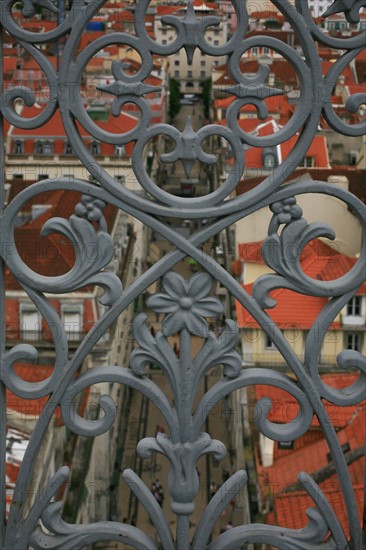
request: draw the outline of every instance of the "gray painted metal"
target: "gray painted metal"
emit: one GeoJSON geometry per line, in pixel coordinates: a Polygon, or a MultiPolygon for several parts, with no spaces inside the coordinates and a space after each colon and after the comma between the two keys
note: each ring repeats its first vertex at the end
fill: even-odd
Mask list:
{"type": "MultiPolygon", "coordinates": [[[[280,286],[308,295],[329,297],[329,301],[316,323],[324,332],[364,280],[366,238],[357,265],[346,275],[331,283],[309,279],[299,267],[300,252],[308,241],[317,236],[334,237],[332,229],[323,224],[308,224],[293,197],[308,193],[331,194],[347,204],[359,219],[365,236],[365,206],[350,193],[322,182],[308,181],[280,187],[301,160],[313,140],[322,113],[332,129],[349,136],[362,135],[363,125],[348,125],[337,117],[329,98],[336,79],[364,46],[363,35],[339,40],[326,35],[313,23],[306,0],[296,0],[296,8],[286,0],[272,0],[293,28],[302,47],[303,57],[287,44],[267,36],[245,38],[248,21],[245,1],[231,0],[237,14],[238,29],[224,46],[213,46],[205,41],[204,29],[221,21],[211,15],[199,23],[188,0],[185,19],[166,15],[165,22],[176,29],[177,37],[170,45],[161,45],[150,38],[144,26],[149,0],[138,0],[135,11],[135,36],[116,32],[100,37],[78,54],[76,48],[87,24],[106,0],[76,0],[56,29],[39,35],[20,27],[12,17],[13,0],[1,0],[0,17],[4,29],[37,61],[49,81],[50,97],[44,112],[32,119],[21,118],[12,105],[18,97],[31,106],[36,99],[30,89],[22,86],[4,91],[1,100],[1,116],[16,127],[31,129],[44,125],[59,108],[65,129],[73,150],[99,184],[65,178],[38,182],[21,192],[1,213],[1,246],[2,258],[54,331],[56,362],[52,376],[40,384],[25,383],[13,374],[12,363],[37,353],[33,347],[23,343],[4,352],[4,325],[2,321],[1,406],[1,547],[9,549],[76,549],[100,540],[123,541],[138,549],[156,549],[158,544],[136,527],[109,521],[90,525],[68,525],[60,517],[60,503],[50,501],[69,474],[66,466],[57,472],[27,515],[24,511],[32,470],[50,419],[50,410],[60,404],[66,425],[76,433],[91,437],[107,431],[113,423],[115,411],[108,396],[99,400],[105,416],[89,423],[70,411],[69,404],[82,389],[103,380],[128,385],[144,393],[160,409],[170,432],[141,440],[137,451],[143,458],[159,452],[170,460],[169,489],[172,509],[178,518],[175,536],[148,489],[133,471],[125,470],[124,478],[150,515],[163,550],[234,549],[252,543],[268,543],[283,549],[361,549],[363,542],[352,485],[342,451],[321,399],[343,406],[361,402],[366,370],[365,359],[355,351],[344,351],[339,358],[340,367],[357,367],[361,373],[351,391],[338,391],[322,383],[317,367],[321,344],[309,335],[303,364],[276,327],[270,335],[298,382],[271,370],[241,367],[241,358],[235,350],[238,334],[236,323],[227,319],[225,332],[218,338],[208,330],[206,318],[221,313],[220,301],[209,296],[212,280],[207,271],[235,296],[266,331],[269,318],[264,309],[275,305],[268,292],[280,286]],[[341,485],[347,509],[351,538],[348,542],[342,527],[322,491],[306,473],[299,473],[299,481],[314,501],[307,527],[300,531],[258,524],[238,526],[209,542],[212,526],[235,489],[247,482],[245,471],[234,473],[210,502],[198,523],[193,540],[189,541],[189,519],[199,487],[196,462],[201,455],[211,452],[219,461],[226,452],[224,445],[200,430],[213,405],[235,390],[258,382],[283,388],[295,397],[301,407],[296,420],[280,427],[258,413],[257,429],[274,440],[293,440],[307,430],[315,413],[324,432],[341,485]],[[153,69],[153,54],[168,55],[185,48],[189,62],[197,47],[208,55],[228,55],[228,67],[236,84],[227,91],[236,97],[227,111],[227,126],[207,125],[195,133],[189,120],[183,133],[168,124],[151,125],[151,113],[144,95],[153,89],[143,82],[153,69]],[[76,259],[74,268],[65,275],[51,278],[35,274],[14,251],[14,225],[17,212],[27,200],[50,188],[78,190],[86,195],[69,220],[53,219],[44,226],[43,233],[56,231],[65,235],[74,243],[76,259]],[[230,143],[235,159],[231,172],[221,186],[202,198],[180,198],[163,191],[151,178],[141,162],[143,148],[152,137],[163,134],[175,141],[175,150],[161,160],[169,162],[181,159],[188,174],[193,160],[214,164],[217,158],[202,151],[202,141],[210,136],[220,136],[230,143]],[[200,245],[236,221],[267,205],[273,212],[266,242],[277,255],[263,255],[275,274],[258,278],[252,297],[212,258],[202,255],[200,245]],[[265,85],[269,70],[262,65],[254,78],[241,73],[238,60],[247,49],[258,45],[270,47],[285,57],[296,72],[301,86],[301,97],[291,121],[275,135],[258,138],[239,129],[237,111],[245,104],[254,104],[263,119],[268,114],[263,99],[282,92],[265,85]],[[81,76],[89,60],[102,48],[112,44],[127,44],[139,53],[144,63],[135,76],[127,75],[118,61],[113,62],[114,83],[103,88],[114,96],[113,113],[117,116],[125,102],[135,103],[142,112],[138,126],[126,134],[112,135],[98,128],[85,111],[79,91],[81,76]],[[106,201],[131,214],[176,246],[125,290],[114,274],[102,271],[111,259],[112,244],[102,213],[106,201]],[[154,311],[165,314],[162,330],[154,338],[147,329],[145,315],[137,315],[134,324],[138,348],[133,352],[130,368],[108,367],[91,369],[76,379],[72,377],[94,345],[96,332],[106,331],[128,305],[161,276],[164,292],[151,297],[147,305],[154,311]],[[4,463],[5,387],[26,400],[52,395],[48,408],[40,416],[21,467],[7,524],[5,520],[4,463]],[[87,284],[100,285],[105,291],[100,301],[107,306],[106,312],[69,359],[65,328],[45,297],[45,293],[69,292],[87,284]],[[131,165],[146,193],[145,197],[127,189],[114,180],[88,151],[75,125],[77,119],[96,140],[119,145],[135,141],[131,165]],[[237,198],[228,198],[238,183],[245,167],[244,144],[267,149],[282,143],[301,130],[301,135],[287,159],[255,189],[237,198]],[[209,369],[219,364],[224,365],[224,377],[207,392],[194,412],[192,408],[197,384],[209,369]],[[174,405],[143,372],[148,362],[156,362],[167,375],[174,397],[174,405]],[[182,219],[210,219],[209,223],[186,239],[164,221],[173,215],[182,219]],[[344,53],[323,79],[316,44],[343,49],[344,53]],[[56,41],[66,36],[58,74],[37,45],[56,41]],[[204,267],[202,272],[187,280],[169,270],[188,254],[204,267]],[[205,344],[193,361],[190,357],[191,337],[204,334],[205,344]],[[88,220],[85,203],[92,196],[99,220],[98,230],[88,220]],[[167,336],[179,333],[181,355],[179,361],[168,343],[167,336]],[[105,252],[85,263],[84,248],[92,244],[105,252]]],[[[366,2],[358,0],[335,0],[331,10],[345,13],[349,22],[358,22],[358,11],[366,2]]],[[[50,0],[23,0],[23,16],[30,17],[39,5],[55,13],[56,8],[50,0]]],[[[366,99],[358,93],[348,100],[347,108],[354,112],[366,99]]],[[[4,316],[4,293],[2,289],[0,304],[4,316]]],[[[0,146],[2,169],[5,154],[0,146]]],[[[258,402],[259,409],[269,404],[258,402]]]]}

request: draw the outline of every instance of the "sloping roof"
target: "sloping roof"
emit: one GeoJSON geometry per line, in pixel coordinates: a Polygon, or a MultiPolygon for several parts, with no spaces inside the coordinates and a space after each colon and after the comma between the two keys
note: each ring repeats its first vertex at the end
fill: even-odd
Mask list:
{"type": "MultiPolygon", "coordinates": [[[[288,393],[280,389],[273,386],[263,385],[256,385],[255,390],[257,400],[265,397],[270,398],[273,404],[268,415],[269,420],[278,423],[286,423],[294,419],[297,415],[300,408],[298,403],[294,397],[288,393]]],[[[360,408],[361,405],[341,407],[324,400],[325,407],[334,428],[344,428],[360,408]]],[[[328,374],[321,377],[325,384],[338,389],[347,386],[351,386],[359,376],[354,374],[341,374],[328,374]]],[[[315,415],[312,422],[312,427],[319,427],[319,422],[315,415]]]]}
{"type": "MultiPolygon", "coordinates": [[[[7,389],[6,391],[7,401],[7,408],[9,409],[25,415],[39,416],[46,404],[49,398],[45,397],[36,399],[24,399],[17,396],[7,389]]],[[[52,375],[53,367],[49,366],[45,366],[23,363],[18,363],[14,365],[14,370],[17,375],[18,376],[25,381],[34,383],[39,382],[48,378],[52,375]]],[[[61,412],[58,406],[55,412],[55,417],[60,420],[61,417],[61,412]]]]}
{"type": "MultiPolygon", "coordinates": [[[[271,296],[276,299],[277,305],[272,309],[268,310],[268,314],[280,328],[289,328],[290,322],[298,329],[306,330],[310,328],[318,315],[329,300],[325,297],[308,296],[285,289],[280,288],[271,292],[271,296]]],[[[306,246],[300,260],[303,271],[311,278],[326,281],[337,279],[349,271],[358,260],[339,253],[319,239],[315,239],[306,246]]],[[[262,242],[239,244],[239,256],[242,261],[260,264],[264,263],[261,252],[262,242]]],[[[237,321],[240,328],[255,328],[260,326],[242,305],[236,300],[237,321]]],[[[245,290],[252,296],[253,283],[243,284],[245,290]]],[[[358,294],[366,294],[366,283],[358,289],[358,294]]],[[[332,324],[333,328],[337,326],[337,322],[332,324]]]]}
{"type": "MultiPolygon", "coordinates": [[[[306,515],[306,509],[315,507],[314,502],[308,494],[304,492],[294,492],[275,496],[274,513],[268,515],[266,523],[281,526],[292,529],[303,529],[308,523],[308,518],[306,515]]],[[[343,528],[347,537],[349,536],[347,513],[345,505],[341,491],[328,490],[324,492],[343,528]]],[[[362,521],[363,503],[364,493],[362,485],[354,487],[358,513],[360,522],[362,521]]]]}
{"type": "MultiPolygon", "coordinates": [[[[45,222],[50,218],[57,217],[69,218],[74,212],[74,208],[80,200],[80,193],[67,190],[55,190],[51,192],[39,194],[34,198],[33,203],[52,206],[41,215],[25,224],[15,228],[15,241],[19,255],[28,266],[37,273],[49,276],[56,276],[69,271],[74,264],[74,247],[68,239],[59,233],[55,233],[42,237],[40,232],[45,222]]],[[[109,232],[111,230],[117,210],[114,206],[108,204],[103,211],[109,232]]],[[[19,289],[19,284],[8,269],[6,275],[6,284],[8,289],[19,289]]]]}
{"type": "MultiPolygon", "coordinates": [[[[280,492],[283,488],[288,487],[292,484],[297,484],[297,477],[299,472],[304,471],[310,475],[316,472],[328,464],[328,460],[329,448],[325,439],[322,440],[292,452],[287,456],[279,458],[272,466],[267,468],[259,467],[259,479],[262,484],[269,484],[270,487],[276,488],[276,492],[280,492]]],[[[346,427],[340,430],[337,434],[338,439],[341,445],[348,443],[351,451],[355,450],[363,446],[365,441],[365,428],[366,424],[365,407],[361,407],[354,417],[346,427]]],[[[363,483],[358,478],[358,473],[359,469],[357,468],[354,473],[354,482],[363,483]]]]}
{"type": "MultiPolygon", "coordinates": [[[[44,137],[50,137],[66,139],[66,135],[60,111],[57,109],[52,118],[45,124],[42,127],[35,130],[29,130],[13,127],[12,134],[13,137],[20,136],[27,136],[37,139],[44,137]]],[[[130,115],[121,113],[119,117],[117,118],[110,115],[107,121],[97,121],[96,125],[111,133],[117,133],[119,134],[127,132],[136,126],[138,122],[138,119],[130,115]]],[[[22,114],[26,119],[40,115],[43,109],[38,108],[35,106],[26,109],[22,114]]],[[[79,131],[82,137],[90,137],[90,134],[78,123],[77,123],[79,131]]]]}

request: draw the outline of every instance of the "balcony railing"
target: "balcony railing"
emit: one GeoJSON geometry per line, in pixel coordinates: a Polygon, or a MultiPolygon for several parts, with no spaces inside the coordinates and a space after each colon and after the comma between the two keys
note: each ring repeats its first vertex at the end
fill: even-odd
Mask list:
{"type": "MultiPolygon", "coordinates": [[[[363,407],[366,359],[356,350],[345,350],[339,355],[338,366],[360,374],[349,387],[331,388],[321,379],[318,357],[328,328],[364,282],[366,247],[366,204],[344,189],[330,183],[303,179],[284,186],[311,146],[321,123],[330,131],[355,138],[364,134],[364,119],[352,124],[338,117],[332,105],[333,86],[349,65],[352,69],[366,42],[363,34],[333,38],[313,21],[307,0],[272,0],[273,7],[292,29],[301,52],[270,33],[250,33],[250,1],[232,0],[238,26],[225,44],[215,45],[204,37],[213,27],[226,22],[219,3],[211,5],[209,16],[199,16],[206,6],[189,0],[178,6],[178,16],[169,2],[164,22],[175,30],[176,38],[168,44],[159,43],[148,30],[154,13],[150,0],[137,0],[125,19],[133,18],[134,34],[119,30],[102,34],[83,47],[83,37],[89,24],[109,3],[105,0],[58,2],[46,0],[0,1],[2,41],[16,43],[47,80],[49,95],[42,111],[30,118],[26,110],[35,106],[37,98],[27,86],[1,87],[0,174],[6,173],[5,132],[16,127],[35,135],[59,109],[64,133],[91,180],[59,176],[34,183],[16,195],[4,209],[4,189],[0,193],[1,282],[0,455],[0,547],[9,550],[78,549],[109,543],[147,550],[227,550],[262,545],[287,550],[360,550],[364,543],[363,526],[359,518],[359,500],[341,444],[324,402],[341,407],[363,407]],[[230,468],[237,456],[249,457],[251,442],[245,433],[245,449],[228,447],[215,435],[217,426],[212,420],[216,405],[238,391],[244,399],[247,388],[257,384],[286,390],[299,404],[297,416],[286,424],[271,422],[266,415],[255,419],[257,430],[269,440],[287,443],[304,437],[316,417],[328,448],[342,501],[334,503],[312,472],[298,472],[297,480],[310,505],[302,528],[246,520],[219,533],[218,524],[235,496],[251,485],[253,455],[239,471],[226,472],[222,485],[202,504],[199,497],[205,475],[227,458],[230,468]],[[230,85],[224,89],[230,100],[224,124],[203,124],[188,117],[180,131],[169,123],[151,124],[154,114],[146,94],[162,91],[148,83],[156,62],[184,49],[190,67],[196,50],[225,61],[230,85]],[[358,261],[347,273],[333,280],[310,278],[293,257],[316,237],[334,238],[333,229],[320,221],[309,225],[294,197],[309,194],[331,195],[348,206],[362,226],[364,240],[358,261]],[[203,245],[240,220],[265,207],[273,212],[265,237],[277,254],[263,257],[270,273],[257,278],[250,295],[216,257],[202,252],[203,245]],[[65,192],[59,215],[37,228],[40,237],[60,237],[73,245],[75,261],[70,269],[49,277],[30,268],[17,251],[15,236],[20,212],[50,190],[65,192]],[[240,109],[253,104],[261,121],[267,118],[266,98],[284,93],[269,82],[269,69],[262,65],[248,76],[240,65],[247,51],[263,45],[286,60],[286,67],[294,72],[301,92],[292,115],[274,135],[257,135],[243,130],[238,121],[240,109]],[[23,379],[16,372],[17,365],[40,360],[38,342],[4,342],[10,272],[18,283],[16,290],[28,302],[32,302],[51,331],[54,360],[47,378],[23,379]],[[321,327],[319,341],[306,337],[304,354],[298,356],[269,315],[278,288],[323,299],[325,305],[313,324],[321,327]],[[82,98],[82,83],[91,61],[111,46],[141,59],[141,67],[131,76],[119,59],[112,60],[112,81],[99,89],[111,97],[110,108],[116,120],[116,133],[105,132],[88,114],[82,98]],[[243,364],[248,358],[238,353],[239,330],[236,321],[225,317],[223,302],[213,292],[219,282],[229,298],[237,300],[263,330],[271,322],[271,338],[280,355],[269,365],[243,364]],[[128,523],[112,505],[98,523],[94,518],[97,506],[65,487],[79,475],[83,487],[88,475],[103,476],[103,498],[108,499],[108,480],[117,480],[116,470],[133,496],[133,508],[145,509],[149,521],[128,523]],[[151,434],[138,427],[136,472],[128,467],[119,472],[122,453],[115,448],[123,425],[120,386],[140,393],[144,420],[149,421],[148,404],[153,403],[164,425],[151,434]],[[149,173],[142,159],[161,134],[173,147],[160,155],[160,165],[180,165],[188,176],[195,162],[213,167],[210,189],[202,189],[202,196],[177,196],[153,170],[149,173]],[[8,498],[6,444],[8,395],[41,408],[8,498]],[[76,340],[64,330],[62,316],[52,302],[54,296],[74,295],[84,288],[100,288],[94,301],[102,314],[90,331],[76,340]],[[123,211],[136,226],[136,247],[130,254],[140,254],[125,278],[110,270],[115,244],[108,231],[109,207],[123,211]],[[279,148],[287,144],[288,152],[255,188],[239,196],[234,193],[244,173],[248,149],[279,148]],[[98,147],[90,151],[90,140],[115,146],[132,145],[131,168],[143,192],[129,189],[110,174],[98,147]],[[142,476],[156,456],[165,457],[166,499],[165,509],[159,494],[152,493],[142,476]],[[139,122],[125,133],[118,126],[118,117],[128,102],[139,107],[139,122]],[[167,244],[153,265],[147,265],[149,237],[153,233],[167,244]],[[98,401],[93,415],[75,405],[96,386],[98,401]],[[230,144],[230,166],[224,174],[217,140],[230,144]],[[75,437],[81,463],[65,460],[67,441],[75,437]],[[340,51],[338,58],[324,68],[320,56],[323,51],[340,51]],[[68,201],[70,191],[77,191],[82,197],[71,213],[68,201]],[[44,32],[35,32],[40,13],[49,24],[44,32]],[[161,290],[143,302],[147,289],[159,283],[161,290]],[[178,230],[186,219],[194,222],[185,236],[178,230]],[[82,255],[89,246],[99,251],[91,260],[82,255]],[[119,337],[97,344],[113,328],[119,337]],[[53,442],[50,434],[56,425],[62,428],[53,442]],[[194,262],[196,272],[191,274],[184,259],[194,262]],[[56,52],[56,64],[50,60],[49,53],[56,52]],[[290,374],[274,367],[284,364],[290,374]],[[221,375],[208,380],[213,369],[221,375]],[[42,467],[46,447],[49,461],[42,467]]],[[[335,0],[324,15],[343,14],[349,23],[358,24],[365,1],[335,0]]],[[[344,109],[355,117],[365,98],[353,88],[344,109]]],[[[224,433],[234,439],[235,424],[231,423],[224,433]]],[[[47,156],[34,156],[41,166],[47,156]]]]}

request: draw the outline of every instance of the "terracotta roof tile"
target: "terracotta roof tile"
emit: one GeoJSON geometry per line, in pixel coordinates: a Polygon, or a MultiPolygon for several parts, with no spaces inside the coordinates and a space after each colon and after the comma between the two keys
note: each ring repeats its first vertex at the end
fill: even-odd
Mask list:
{"type": "MultiPolygon", "coordinates": [[[[286,392],[273,386],[257,385],[255,388],[256,396],[258,400],[264,397],[270,398],[272,402],[272,407],[269,413],[268,418],[272,421],[278,423],[286,423],[294,419],[297,415],[299,411],[299,405],[295,398],[286,392]]],[[[334,428],[344,428],[365,402],[360,405],[343,407],[324,401],[325,407],[334,428]]],[[[335,388],[340,388],[352,385],[358,377],[358,375],[350,374],[329,374],[321,377],[325,384],[335,388]]],[[[312,422],[312,427],[319,427],[319,422],[315,415],[312,422]]]]}
{"type": "MultiPolygon", "coordinates": [[[[276,299],[277,305],[272,309],[268,310],[268,314],[280,328],[288,328],[289,323],[293,323],[296,328],[305,330],[310,328],[318,315],[329,300],[325,297],[308,296],[285,289],[277,289],[270,294],[276,299]]],[[[303,271],[310,277],[321,280],[333,280],[337,279],[346,273],[356,264],[357,260],[339,253],[317,238],[306,246],[300,260],[303,271]]],[[[245,262],[264,263],[261,254],[261,242],[255,243],[240,243],[239,248],[239,258],[245,262]]],[[[236,300],[236,310],[239,327],[244,328],[254,328],[259,326],[250,314],[236,300]]],[[[252,296],[253,282],[242,286],[252,296]]],[[[358,294],[366,294],[366,283],[358,289],[358,294]]],[[[332,327],[337,327],[339,323],[333,322],[332,327]]]]}
{"type": "MultiPolygon", "coordinates": [[[[6,393],[7,397],[7,408],[25,415],[34,415],[39,416],[46,405],[49,397],[34,399],[24,399],[17,396],[7,389],[6,393]]],[[[53,371],[53,367],[22,363],[17,363],[14,367],[15,372],[19,377],[28,382],[39,382],[50,377],[53,371]]],[[[58,406],[55,412],[55,417],[59,419],[61,418],[61,412],[58,406]]]]}
{"type": "MultiPolygon", "coordinates": [[[[297,483],[297,476],[300,471],[304,471],[311,475],[328,464],[328,458],[329,448],[324,438],[322,440],[292,452],[288,456],[280,458],[269,468],[260,467],[261,474],[260,479],[262,484],[266,484],[265,478],[275,494],[276,493],[291,485],[297,483]]],[[[365,424],[366,426],[365,408],[362,407],[348,425],[337,433],[338,439],[341,445],[349,443],[351,451],[359,448],[364,445],[365,437],[365,424]]]]}
{"type": "MultiPolygon", "coordinates": [[[[314,502],[308,494],[304,492],[299,492],[295,493],[278,495],[275,498],[275,510],[273,514],[267,516],[267,523],[281,526],[293,529],[301,529],[305,527],[309,521],[306,515],[306,509],[315,507],[314,502]]],[[[342,494],[340,491],[326,491],[325,494],[341,524],[346,534],[349,539],[349,531],[348,526],[347,513],[342,494]]],[[[358,513],[360,521],[362,520],[363,502],[363,487],[359,486],[355,488],[355,493],[358,513]]]]}

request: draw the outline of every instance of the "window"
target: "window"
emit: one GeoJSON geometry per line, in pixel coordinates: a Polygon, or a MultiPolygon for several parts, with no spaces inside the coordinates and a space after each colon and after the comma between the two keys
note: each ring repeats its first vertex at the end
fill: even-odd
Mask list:
{"type": "Polygon", "coordinates": [[[276,158],[274,154],[268,153],[264,156],[264,167],[267,168],[274,168],[276,165],[276,158]]]}
{"type": "Polygon", "coordinates": [[[24,179],[24,175],[21,173],[16,173],[14,174],[13,175],[13,180],[22,180],[24,179]]]}
{"type": "Polygon", "coordinates": [[[358,155],[357,151],[351,151],[349,155],[349,164],[352,165],[356,165],[357,163],[358,155]]]}
{"type": "Polygon", "coordinates": [[[166,45],[167,44],[167,40],[165,39],[163,39],[162,42],[163,45],[166,45]]]}
{"type": "Polygon", "coordinates": [[[274,350],[276,349],[274,344],[272,340],[269,336],[265,334],[265,349],[274,350]]]}
{"type": "Polygon", "coordinates": [[[43,153],[43,142],[41,141],[37,141],[35,144],[35,154],[38,155],[42,155],[43,153]]]}
{"type": "Polygon", "coordinates": [[[61,316],[68,340],[72,341],[76,341],[81,339],[82,333],[82,306],[70,306],[64,305],[66,306],[62,306],[61,312],[61,316]]]}
{"type": "Polygon", "coordinates": [[[19,140],[16,140],[14,143],[14,154],[18,155],[19,154],[23,154],[24,152],[24,145],[23,141],[19,140]]]}
{"type": "Polygon", "coordinates": [[[45,141],[43,145],[43,154],[46,155],[52,155],[53,153],[53,144],[49,141],[45,141]]]}
{"type": "Polygon", "coordinates": [[[201,67],[204,67],[206,65],[206,61],[205,60],[201,60],[200,65],[201,63],[201,67]]]}
{"type": "Polygon", "coordinates": [[[218,40],[214,40],[214,46],[219,46],[219,41],[218,40]]]}
{"type": "Polygon", "coordinates": [[[205,78],[206,74],[205,71],[200,71],[200,76],[201,78],[205,78]]]}
{"type": "Polygon", "coordinates": [[[307,156],[301,161],[300,166],[302,167],[306,167],[310,168],[314,166],[314,157],[308,156],[307,156]]]}
{"type": "Polygon", "coordinates": [[[259,48],[256,47],[252,48],[252,56],[258,56],[258,49],[259,48]]]}
{"type": "Polygon", "coordinates": [[[64,154],[67,155],[72,155],[73,153],[73,151],[70,143],[66,141],[64,149],[64,154]]]}
{"type": "Polygon", "coordinates": [[[187,72],[187,76],[188,78],[192,78],[193,74],[192,70],[188,70],[187,72]]]}
{"type": "Polygon", "coordinates": [[[362,334],[360,333],[354,332],[356,333],[350,333],[346,334],[346,349],[358,351],[360,352],[361,351],[362,343],[362,334]]]}
{"type": "Polygon", "coordinates": [[[115,148],[115,155],[119,157],[122,157],[126,155],[125,145],[116,145],[115,148]]]}
{"type": "Polygon", "coordinates": [[[175,72],[174,70],[174,75],[175,77],[179,77],[180,75],[180,73],[177,69],[175,72]]]}
{"type": "Polygon", "coordinates": [[[39,174],[38,179],[40,180],[44,180],[48,179],[49,175],[48,177],[48,174],[39,174]]]}
{"type": "Polygon", "coordinates": [[[179,60],[175,60],[174,62],[175,66],[179,66],[180,62],[179,60]]]}
{"type": "Polygon", "coordinates": [[[360,296],[355,296],[348,302],[347,307],[347,315],[352,316],[360,316],[362,313],[362,297],[360,296]]]}
{"type": "Polygon", "coordinates": [[[53,153],[53,144],[49,141],[44,141],[38,140],[35,144],[35,155],[46,155],[51,156],[53,153]]]}
{"type": "Polygon", "coordinates": [[[268,54],[270,53],[270,49],[268,47],[264,47],[263,50],[263,54],[268,54]]]}
{"type": "Polygon", "coordinates": [[[100,144],[98,142],[94,141],[92,142],[91,143],[90,150],[92,155],[95,156],[100,155],[100,144]]]}
{"type": "Polygon", "coordinates": [[[21,339],[30,341],[28,340],[34,341],[39,339],[41,330],[41,319],[40,314],[36,307],[30,304],[28,305],[20,305],[20,325],[21,339]]]}

